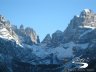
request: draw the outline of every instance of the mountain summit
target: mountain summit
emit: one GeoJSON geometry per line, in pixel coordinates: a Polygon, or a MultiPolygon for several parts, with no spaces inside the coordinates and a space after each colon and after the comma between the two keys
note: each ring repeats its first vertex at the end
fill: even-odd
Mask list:
{"type": "Polygon", "coordinates": [[[77,15],[73,17],[73,18],[70,22],[68,26],[65,30],[64,32],[60,31],[59,30],[52,34],[51,45],[55,46],[54,47],[58,46],[63,43],[68,43],[66,42],[75,41],[73,42],[79,41],[77,42],[81,41],[82,38],[85,33],[89,33],[90,32],[96,28],[96,15],[92,10],[88,9],[85,9],[81,11],[80,15],[77,16],[77,15]]]}
{"type": "Polygon", "coordinates": [[[96,15],[92,10],[88,9],[84,9],[81,13],[80,16],[76,17],[78,16],[74,16],[74,17],[70,22],[67,28],[64,32],[64,37],[63,41],[67,42],[65,41],[69,42],[67,41],[72,40],[75,41],[73,40],[78,41],[76,40],[81,41],[78,39],[81,39],[85,33],[87,34],[88,33],[92,31],[92,30],[96,28],[96,15]]]}
{"type": "Polygon", "coordinates": [[[28,27],[24,29],[24,27],[22,24],[18,30],[17,26],[13,25],[11,25],[9,21],[5,19],[6,18],[1,15],[0,16],[0,35],[3,39],[4,38],[11,40],[13,39],[14,40],[19,44],[25,44],[23,43],[31,45],[33,44],[37,44],[38,43],[37,40],[37,35],[35,31],[31,28],[28,27]]]}

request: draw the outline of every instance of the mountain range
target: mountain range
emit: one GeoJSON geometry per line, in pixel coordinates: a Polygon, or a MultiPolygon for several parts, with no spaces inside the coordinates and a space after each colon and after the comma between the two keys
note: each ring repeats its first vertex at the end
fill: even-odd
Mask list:
{"type": "MultiPolygon", "coordinates": [[[[26,29],[22,24],[18,29],[17,26],[11,24],[10,21],[6,20],[4,16],[0,15],[0,71],[3,72],[35,72],[31,70],[33,70],[32,65],[53,65],[60,65],[60,69],[62,67],[61,71],[56,71],[59,72],[63,72],[62,69],[63,71],[66,67],[67,68],[69,69],[74,68],[79,66],[77,65],[72,64],[72,60],[73,60],[78,57],[79,58],[84,59],[85,62],[89,63],[90,66],[89,67],[91,66],[92,62],[94,62],[94,66],[91,68],[96,68],[95,59],[96,61],[96,13],[89,9],[83,9],[85,10],[81,11],[80,15],[75,15],[72,19],[68,25],[68,26],[63,32],[59,30],[58,30],[52,34],[52,36],[49,34],[47,34],[43,41],[40,42],[39,36],[35,31],[33,28],[27,27],[26,29]],[[5,69],[6,71],[3,71],[3,67],[5,69]],[[31,68],[30,70],[29,68],[30,66],[31,68]],[[23,67],[24,66],[26,67],[23,67]],[[28,67],[28,70],[27,68],[28,67]]],[[[55,71],[47,70],[45,71],[41,71],[44,72],[57,72],[55,71]]],[[[35,70],[36,70],[40,68],[35,68],[35,70]]],[[[36,72],[40,72],[39,70],[38,71],[34,71],[36,72]]]]}

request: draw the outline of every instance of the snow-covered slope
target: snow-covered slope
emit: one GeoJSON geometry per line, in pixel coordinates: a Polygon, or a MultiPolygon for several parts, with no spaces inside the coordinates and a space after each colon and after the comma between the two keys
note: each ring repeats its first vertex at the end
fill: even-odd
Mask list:
{"type": "Polygon", "coordinates": [[[5,19],[4,17],[0,15],[0,37],[3,38],[10,40],[15,40],[18,45],[19,43],[19,39],[17,35],[11,28],[11,27],[10,23],[6,20],[5,19]]]}

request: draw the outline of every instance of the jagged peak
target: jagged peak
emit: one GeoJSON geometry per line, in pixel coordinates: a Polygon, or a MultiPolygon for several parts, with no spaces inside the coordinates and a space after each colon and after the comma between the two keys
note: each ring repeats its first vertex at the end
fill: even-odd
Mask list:
{"type": "Polygon", "coordinates": [[[0,21],[5,22],[6,20],[4,16],[0,15],[0,21]]]}
{"type": "Polygon", "coordinates": [[[60,34],[58,33],[62,33],[62,31],[58,30],[54,33],[60,34]]]}
{"type": "Polygon", "coordinates": [[[83,11],[87,13],[89,13],[93,10],[89,9],[84,9],[83,11]]]}
{"type": "Polygon", "coordinates": [[[10,21],[6,19],[3,15],[0,15],[0,30],[1,34],[0,32],[1,37],[5,38],[9,40],[9,39],[13,39],[17,42],[16,43],[20,44],[24,44],[22,43],[30,45],[40,43],[40,42],[39,35],[38,37],[34,29],[30,27],[23,28],[25,27],[21,24],[19,28],[17,26],[13,25],[11,25],[10,21]]]}
{"type": "Polygon", "coordinates": [[[50,34],[47,34],[43,40],[42,43],[49,43],[51,41],[51,37],[50,34]]]}
{"type": "Polygon", "coordinates": [[[3,17],[4,19],[4,16],[0,14],[0,18],[2,18],[3,17]]]}
{"type": "Polygon", "coordinates": [[[84,16],[90,14],[92,14],[94,12],[90,9],[85,9],[82,11],[81,12],[80,16],[84,16]]]}
{"type": "Polygon", "coordinates": [[[96,19],[96,14],[90,9],[85,9],[81,11],[80,15],[75,15],[72,20],[71,20],[69,25],[70,29],[73,28],[71,29],[75,29],[79,27],[80,26],[85,26],[96,27],[96,21],[95,23],[96,19]]]}
{"type": "Polygon", "coordinates": [[[74,15],[78,18],[80,16],[78,15],[74,15]]]}
{"type": "Polygon", "coordinates": [[[50,37],[50,34],[45,35],[49,37],[50,37]]]}
{"type": "Polygon", "coordinates": [[[46,38],[50,38],[51,40],[51,37],[49,33],[48,35],[47,33],[46,38]]]}
{"type": "Polygon", "coordinates": [[[20,29],[24,29],[24,27],[22,23],[20,26],[20,29]]]}
{"type": "Polygon", "coordinates": [[[33,28],[27,27],[26,26],[25,31],[31,32],[34,32],[33,28]]]}
{"type": "Polygon", "coordinates": [[[47,34],[44,39],[44,40],[47,39],[51,39],[51,38],[50,34],[47,34]]]}

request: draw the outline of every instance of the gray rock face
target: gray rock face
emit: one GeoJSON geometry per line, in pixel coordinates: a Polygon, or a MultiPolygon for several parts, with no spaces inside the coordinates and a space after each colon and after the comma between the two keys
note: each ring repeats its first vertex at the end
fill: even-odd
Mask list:
{"type": "MultiPolygon", "coordinates": [[[[96,28],[96,15],[92,10],[88,9],[84,9],[80,14],[81,15],[78,15],[74,16],[72,20],[70,22],[68,26],[65,30],[64,32],[59,31],[59,30],[52,34],[52,40],[51,38],[47,38],[51,40],[51,46],[56,47],[57,47],[61,44],[63,43],[63,44],[73,41],[71,42],[78,43],[76,42],[81,43],[87,43],[91,41],[88,39],[92,38],[90,39],[95,38],[93,36],[95,35],[95,31],[94,31],[96,28]]],[[[46,39],[42,40],[47,42],[46,36],[45,38],[46,39]]]]}
{"type": "Polygon", "coordinates": [[[84,39],[82,35],[82,34],[90,32],[94,29],[96,28],[96,14],[91,11],[92,10],[86,9],[82,11],[80,15],[81,16],[76,17],[78,16],[74,16],[74,17],[71,21],[67,28],[64,32],[64,37],[63,42],[74,41],[78,40],[78,41],[83,38],[84,39]]]}
{"type": "Polygon", "coordinates": [[[10,22],[7,20],[1,15],[0,16],[0,37],[5,38],[11,40],[9,39],[13,39],[18,43],[19,43],[19,39],[16,33],[14,33],[16,32],[12,30],[10,22]]]}
{"type": "MultiPolygon", "coordinates": [[[[24,27],[22,24],[18,30],[17,26],[13,25],[11,25],[9,21],[7,21],[1,14],[0,16],[0,27],[1,31],[0,34],[2,37],[6,37],[8,39],[14,39],[14,40],[18,42],[16,43],[22,44],[23,43],[31,45],[33,44],[37,44],[38,43],[37,40],[37,35],[35,31],[31,28],[27,27],[28,28],[24,28],[24,27]]],[[[39,39],[38,38],[38,40],[39,40],[39,39]]]]}
{"type": "Polygon", "coordinates": [[[44,39],[41,43],[45,44],[47,47],[53,46],[52,45],[52,39],[50,35],[51,34],[47,34],[44,39]]]}
{"type": "Polygon", "coordinates": [[[30,37],[33,43],[37,43],[37,35],[35,31],[31,28],[29,28],[29,27],[25,29],[25,31],[26,35],[30,37]]]}
{"type": "Polygon", "coordinates": [[[63,32],[59,30],[56,31],[56,32],[52,34],[52,39],[50,35],[51,34],[47,34],[43,41],[42,42],[42,43],[46,43],[48,47],[49,46],[55,47],[59,46],[63,38],[63,32]]]}
{"type": "Polygon", "coordinates": [[[56,32],[52,34],[52,42],[53,46],[57,46],[60,45],[61,42],[63,38],[63,32],[59,30],[56,31],[56,32]]]}
{"type": "Polygon", "coordinates": [[[47,34],[42,42],[43,43],[50,44],[52,39],[50,35],[51,34],[47,34]]]}

